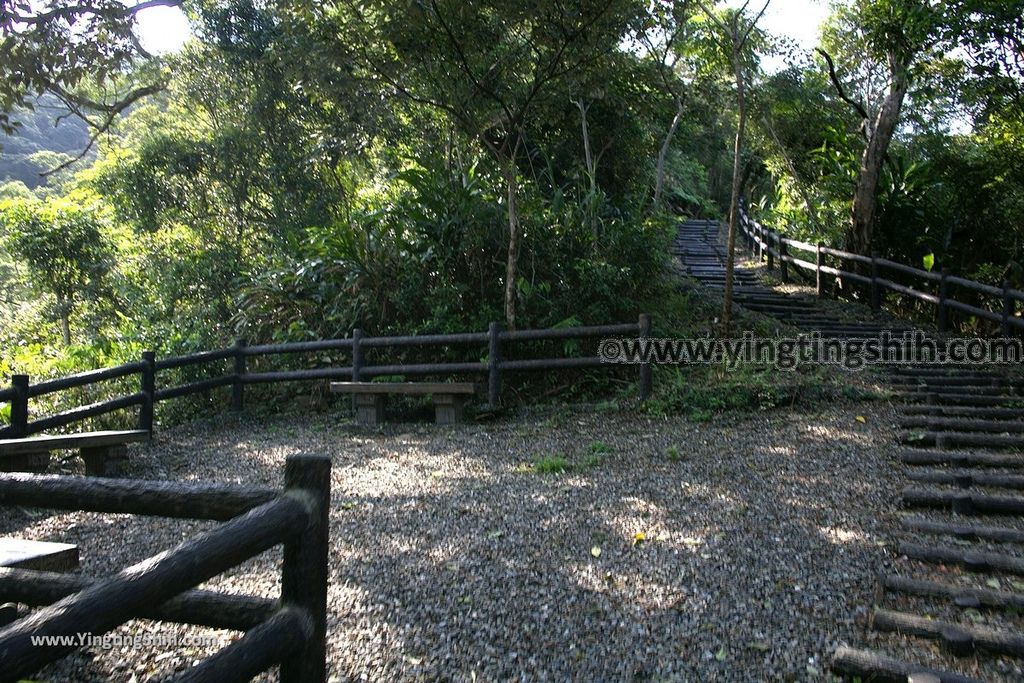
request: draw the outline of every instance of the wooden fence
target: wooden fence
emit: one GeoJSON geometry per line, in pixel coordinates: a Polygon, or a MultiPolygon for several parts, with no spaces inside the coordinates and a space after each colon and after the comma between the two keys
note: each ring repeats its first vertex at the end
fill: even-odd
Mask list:
{"type": "Polygon", "coordinates": [[[330,458],[293,455],[286,460],[284,490],[155,481],[130,481],[46,475],[0,474],[0,504],[223,521],[221,525],[108,578],[92,579],[81,576],[29,570],[0,569],[0,602],[11,601],[45,607],[0,630],[0,680],[19,680],[76,649],[77,634],[86,633],[98,638],[132,618],[142,618],[242,631],[246,635],[171,680],[180,682],[215,681],[219,683],[248,680],[278,664],[282,683],[322,683],[326,677],[326,625],[330,483],[330,458]],[[197,590],[193,587],[279,544],[284,544],[280,601],[197,590]],[[63,639],[43,644],[38,637],[63,639]]]}
{"type": "MultiPolygon", "coordinates": [[[[238,412],[244,409],[246,385],[315,380],[346,380],[359,381],[389,375],[428,375],[445,377],[472,375],[486,376],[488,403],[496,407],[500,401],[503,377],[506,373],[608,367],[596,354],[591,356],[532,359],[505,359],[513,343],[581,339],[597,339],[615,335],[645,337],[650,335],[651,318],[641,314],[637,323],[534,330],[505,330],[500,323],[491,323],[487,332],[383,337],[367,337],[357,328],[349,338],[250,346],[243,339],[228,348],[156,360],[154,352],[145,352],[140,361],[35,383],[25,375],[13,375],[11,388],[0,390],[0,403],[11,403],[10,425],[0,431],[0,438],[21,438],[127,408],[139,406],[139,429],[152,432],[155,406],[159,402],[230,386],[232,390],[231,407],[238,412]],[[29,403],[31,399],[97,383],[138,375],[139,391],[112,399],[75,408],[44,417],[30,418],[29,403]],[[367,362],[366,353],[385,348],[428,348],[479,346],[486,361],[401,364],[373,364],[367,362]],[[307,354],[339,350],[348,352],[349,366],[285,371],[252,372],[249,366],[250,359],[285,354],[307,354]],[[231,371],[223,375],[170,387],[158,388],[159,372],[174,369],[207,365],[231,361],[231,371]]],[[[639,365],[640,400],[648,399],[651,389],[651,365],[639,365]]]]}
{"type": "Polygon", "coordinates": [[[934,306],[938,332],[947,332],[950,326],[949,311],[957,311],[998,324],[1003,336],[1009,337],[1024,331],[1024,320],[1018,314],[1020,302],[1024,302],[1024,291],[1011,288],[1006,280],[1001,288],[950,275],[943,271],[937,274],[875,256],[866,256],[831,248],[821,243],[813,244],[784,237],[777,232],[766,228],[742,211],[739,224],[753,258],[766,262],[769,270],[779,269],[782,282],[789,283],[789,267],[793,266],[807,273],[814,279],[818,298],[826,296],[826,278],[832,278],[834,282],[851,282],[864,286],[871,307],[875,310],[881,309],[885,292],[891,292],[934,306]],[[958,300],[955,296],[957,289],[974,294],[976,299],[991,301],[991,309],[958,300]],[[859,273],[843,270],[844,264],[862,263],[864,272],[859,273]],[[908,284],[895,281],[898,276],[908,284]]]}

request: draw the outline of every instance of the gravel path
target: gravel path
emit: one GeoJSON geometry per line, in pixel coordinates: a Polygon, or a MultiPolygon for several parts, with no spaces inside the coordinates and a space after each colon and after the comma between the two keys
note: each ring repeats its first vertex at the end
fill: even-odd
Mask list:
{"type": "MultiPolygon", "coordinates": [[[[889,565],[883,539],[890,538],[898,489],[893,411],[885,404],[836,405],[820,413],[772,411],[702,424],[676,418],[661,420],[608,408],[582,407],[535,413],[489,424],[442,428],[424,424],[391,425],[378,432],[328,416],[212,420],[160,433],[154,446],[136,448],[131,476],[280,484],[284,456],[298,452],[329,453],[333,458],[329,663],[331,680],[738,681],[827,679],[825,659],[839,642],[856,642],[876,572],[889,565]],[[563,456],[572,468],[559,475],[540,471],[563,456]]],[[[51,515],[40,511],[2,510],[0,533],[80,543],[85,574],[102,574],[161,551],[210,524],[81,513],[51,515]]],[[[173,651],[113,649],[76,654],[40,673],[41,681],[139,680],[180,669],[217,648],[195,647],[173,651]]],[[[210,583],[218,590],[275,596],[281,553],[271,552],[210,583]]],[[[120,633],[233,634],[133,620],[120,633]]]]}

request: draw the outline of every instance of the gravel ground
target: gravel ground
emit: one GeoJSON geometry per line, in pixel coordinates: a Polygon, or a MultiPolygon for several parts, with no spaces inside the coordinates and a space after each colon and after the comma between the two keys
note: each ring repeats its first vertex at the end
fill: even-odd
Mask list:
{"type": "MultiPolygon", "coordinates": [[[[331,680],[742,681],[827,679],[827,658],[838,643],[858,643],[876,572],[890,565],[885,541],[891,537],[899,486],[892,408],[884,404],[850,404],[815,412],[773,411],[696,423],[679,418],[661,420],[609,407],[584,406],[531,413],[491,423],[442,428],[427,424],[393,424],[379,430],[363,429],[339,417],[221,418],[162,432],[153,445],[133,449],[132,477],[227,481],[279,485],[285,456],[296,452],[329,453],[333,460],[329,611],[329,664],[331,680]],[[570,472],[555,475],[539,471],[557,455],[571,463],[570,472]]],[[[87,513],[55,514],[17,509],[0,511],[0,533],[81,544],[83,573],[101,575],[158,552],[210,525],[87,513]]],[[[132,650],[118,648],[80,652],[42,671],[37,678],[48,681],[139,680],[185,668],[216,647],[132,650]]],[[[274,596],[278,588],[280,551],[263,555],[208,584],[218,590],[274,596]]],[[[116,633],[216,635],[226,641],[236,634],[141,621],[126,623],[116,633]]]]}

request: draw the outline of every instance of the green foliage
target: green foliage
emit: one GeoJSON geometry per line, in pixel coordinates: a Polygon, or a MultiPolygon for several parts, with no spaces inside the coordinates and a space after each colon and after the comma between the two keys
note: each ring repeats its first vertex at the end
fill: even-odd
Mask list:
{"type": "Polygon", "coordinates": [[[54,314],[62,322],[65,345],[70,344],[69,322],[83,300],[100,304],[109,291],[107,279],[112,267],[112,251],[105,237],[102,221],[95,210],[64,200],[41,202],[29,200],[9,200],[0,205],[0,223],[5,231],[4,247],[14,257],[24,262],[30,271],[32,284],[38,294],[55,298],[54,314]]]}
{"type": "Polygon", "coordinates": [[[542,457],[537,460],[534,464],[534,471],[540,474],[562,474],[568,472],[571,468],[571,464],[564,456],[556,454],[542,457]]]}

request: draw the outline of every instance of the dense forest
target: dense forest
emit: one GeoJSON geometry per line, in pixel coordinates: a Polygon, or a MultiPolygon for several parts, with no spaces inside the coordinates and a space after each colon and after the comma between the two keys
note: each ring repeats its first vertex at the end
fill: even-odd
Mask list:
{"type": "Polygon", "coordinates": [[[667,246],[679,216],[731,217],[741,196],[762,220],[792,235],[990,282],[1024,285],[1021,263],[1024,220],[1024,4],[1018,0],[852,0],[834,3],[813,52],[762,29],[763,3],[615,0],[464,2],[458,0],[337,2],[227,0],[184,4],[193,35],[179,54],[149,55],[137,40],[135,17],[148,4],[1,1],[0,16],[0,125],[6,130],[0,162],[0,371],[47,375],[138,356],[144,347],[166,354],[216,347],[240,335],[262,342],[344,336],[355,326],[377,333],[479,330],[495,319],[518,328],[621,321],[666,306],[667,246]]]}

